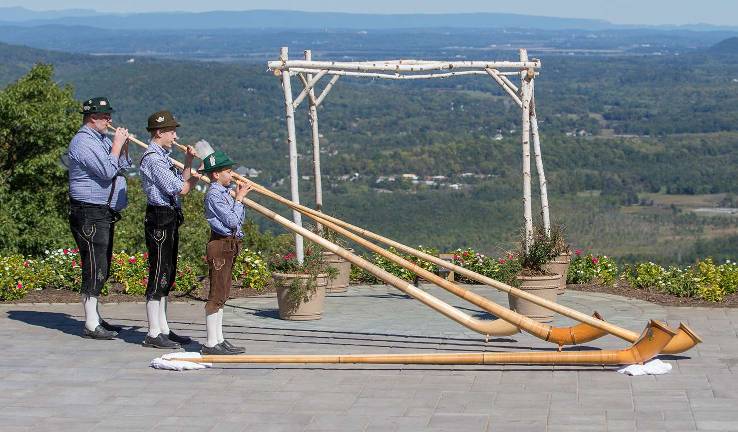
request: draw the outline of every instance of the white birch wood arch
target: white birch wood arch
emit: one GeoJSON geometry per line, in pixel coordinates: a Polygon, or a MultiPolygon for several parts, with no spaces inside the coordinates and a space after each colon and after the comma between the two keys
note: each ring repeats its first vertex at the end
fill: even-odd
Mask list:
{"type": "MultiPolygon", "coordinates": [[[[533,231],[531,191],[531,137],[534,145],[534,154],[539,183],[542,220],[546,234],[550,234],[550,222],[546,180],[544,173],[535,103],[534,80],[541,66],[540,59],[528,59],[527,49],[519,49],[519,61],[434,61],[407,59],[355,62],[314,61],[310,50],[304,50],[304,60],[289,60],[287,47],[281,47],[279,60],[267,61],[268,69],[280,78],[284,94],[289,149],[291,200],[299,205],[299,178],[297,168],[297,151],[294,112],[305,99],[309,103],[309,120],[311,125],[313,152],[313,172],[315,180],[315,197],[316,209],[320,210],[323,204],[320,165],[320,146],[317,109],[341,76],[375,78],[393,80],[410,80],[444,78],[473,75],[490,76],[521,110],[522,122],[522,137],[523,217],[525,230],[526,248],[533,242],[533,231]],[[296,75],[304,88],[294,99],[290,79],[296,75]],[[330,76],[330,80],[319,94],[315,94],[317,84],[324,76],[330,76]],[[520,79],[519,87],[507,77],[516,77],[520,79]]],[[[302,236],[296,235],[297,259],[302,262],[303,256],[302,236]]],[[[293,212],[294,223],[301,226],[301,218],[299,212],[293,212]]]]}

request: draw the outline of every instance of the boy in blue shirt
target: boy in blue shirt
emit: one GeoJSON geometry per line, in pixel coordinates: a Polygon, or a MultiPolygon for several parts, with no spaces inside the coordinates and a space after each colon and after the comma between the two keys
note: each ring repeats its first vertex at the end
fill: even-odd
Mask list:
{"type": "Polygon", "coordinates": [[[167,316],[167,298],[176,276],[179,240],[179,227],[184,221],[180,198],[190,192],[198,181],[197,176],[191,176],[191,167],[196,151],[188,146],[182,173],[178,171],[169,158],[172,146],[177,138],[176,128],[181,125],[169,111],[160,111],[149,116],[147,128],[151,135],[151,141],[140,162],[140,174],[142,186],[147,197],[147,205],[144,226],[146,244],[149,256],[149,272],[146,293],[146,308],[149,327],[142,345],[149,347],[167,349],[175,349],[192,342],[191,338],[174,333],[169,327],[167,316]]]}
{"type": "Polygon", "coordinates": [[[201,353],[209,355],[231,355],[245,352],[245,348],[234,346],[224,338],[222,328],[223,308],[229,296],[232,284],[232,270],[234,262],[241,249],[243,233],[242,228],[246,210],[241,202],[251,189],[250,185],[238,182],[235,199],[230,194],[229,187],[232,180],[232,167],[234,162],[220,150],[204,158],[202,172],[207,174],[211,182],[204,201],[205,216],[211,228],[211,235],[206,250],[206,254],[209,270],[210,289],[207,302],[205,306],[206,316],[207,342],[202,346],[201,353]]]}

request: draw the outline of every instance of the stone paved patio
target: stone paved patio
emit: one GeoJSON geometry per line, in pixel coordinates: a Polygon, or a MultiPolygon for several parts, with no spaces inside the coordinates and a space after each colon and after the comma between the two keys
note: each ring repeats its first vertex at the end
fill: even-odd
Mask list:
{"type": "MultiPolygon", "coordinates": [[[[140,347],[145,331],[144,304],[105,304],[101,312],[110,321],[127,326],[117,341],[92,341],[81,338],[81,306],[64,304],[0,305],[0,332],[5,350],[0,358],[0,430],[101,431],[329,431],[649,431],[738,430],[738,345],[736,341],[738,309],[672,308],[613,296],[569,291],[558,299],[562,303],[584,312],[599,311],[609,321],[639,332],[649,318],[662,319],[674,327],[683,320],[702,336],[705,342],[684,355],[661,357],[675,367],[669,375],[628,377],[601,367],[322,365],[234,365],[189,372],[158,371],[147,367],[150,360],[162,352],[140,347]]],[[[275,298],[238,299],[229,303],[224,321],[228,338],[247,347],[253,354],[304,353],[475,352],[485,350],[548,350],[552,346],[525,334],[483,342],[483,338],[386,286],[351,287],[349,293],[329,295],[323,320],[310,322],[288,322],[277,319],[275,298]]],[[[175,330],[203,341],[205,334],[202,303],[174,303],[169,314],[175,330]]],[[[487,315],[435,287],[428,290],[477,318],[487,315]]],[[[588,345],[600,348],[622,348],[628,343],[609,336],[588,345]]],[[[506,305],[506,296],[479,286],[474,290],[506,305]]],[[[572,324],[561,318],[556,325],[572,324]]]]}

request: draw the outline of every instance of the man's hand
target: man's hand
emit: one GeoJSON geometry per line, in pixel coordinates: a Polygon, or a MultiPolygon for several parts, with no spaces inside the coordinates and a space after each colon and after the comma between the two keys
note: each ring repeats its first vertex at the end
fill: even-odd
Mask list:
{"type": "Polygon", "coordinates": [[[114,156],[119,156],[122,148],[127,142],[129,137],[129,133],[127,129],[118,127],[120,128],[116,128],[115,133],[113,138],[113,142],[111,152],[114,156]]]}
{"type": "Polygon", "coordinates": [[[249,182],[244,182],[238,181],[237,183],[236,200],[240,202],[241,201],[245,198],[245,197],[253,188],[252,184],[249,182]]]}

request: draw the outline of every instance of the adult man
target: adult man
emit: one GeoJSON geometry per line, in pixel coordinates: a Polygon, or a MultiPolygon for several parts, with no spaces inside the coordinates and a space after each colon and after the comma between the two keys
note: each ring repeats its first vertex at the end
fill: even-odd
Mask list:
{"type": "Polygon", "coordinates": [[[192,342],[191,338],[175,334],[169,327],[166,313],[168,293],[175,282],[179,239],[179,227],[184,220],[179,197],[187,194],[196,185],[197,177],[191,176],[191,168],[195,153],[193,147],[188,147],[183,172],[179,173],[169,158],[171,148],[177,137],[176,129],[180,125],[169,111],[159,111],[149,116],[147,129],[151,135],[149,147],[141,158],[140,171],[143,188],[147,196],[147,206],[145,220],[145,236],[149,257],[149,274],[146,292],[149,329],[143,343],[147,347],[174,349],[192,342]]]}
{"type": "Polygon", "coordinates": [[[127,205],[127,185],[123,172],[132,165],[128,155],[128,130],[123,128],[116,128],[112,142],[105,132],[111,124],[112,107],[106,97],[96,97],[85,101],[82,106],[83,124],[70,143],[68,153],[70,210],[69,217],[70,227],[80,254],[82,265],[81,301],[85,311],[85,323],[82,337],[96,339],[113,339],[121,328],[110,324],[100,317],[98,307],[98,297],[109,275],[114,233],[114,224],[120,217],[120,213],[127,205]]]}

